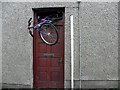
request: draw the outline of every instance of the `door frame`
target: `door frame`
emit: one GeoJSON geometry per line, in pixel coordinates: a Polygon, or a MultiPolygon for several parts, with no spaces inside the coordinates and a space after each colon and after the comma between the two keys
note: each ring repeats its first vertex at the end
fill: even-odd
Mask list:
{"type": "MultiPolygon", "coordinates": [[[[34,78],[35,80],[35,75],[37,70],[36,65],[36,61],[38,60],[34,60],[37,58],[35,57],[37,53],[36,53],[35,49],[36,49],[34,42],[35,44],[36,40],[37,39],[33,38],[33,88],[34,86],[34,89],[36,84],[34,78]]],[[[47,8],[49,7],[45,8],[35,8],[31,9],[33,10],[33,25],[35,25],[36,13],[37,15],[38,10],[47,9],[53,9],[54,12],[54,9],[58,9],[57,8],[62,9],[64,10],[64,18],[65,16],[65,11],[65,7],[55,7],[55,8],[53,7],[47,8]]],[[[63,67],[63,76],[64,74],[63,79],[64,79],[63,82],[63,86],[64,84],[63,89],[65,86],[65,18],[64,19],[64,25],[63,23],[64,29],[64,36],[63,40],[64,44],[64,55],[63,60],[64,58],[63,67]]],[[[36,33],[35,31],[34,33],[36,33]]]]}

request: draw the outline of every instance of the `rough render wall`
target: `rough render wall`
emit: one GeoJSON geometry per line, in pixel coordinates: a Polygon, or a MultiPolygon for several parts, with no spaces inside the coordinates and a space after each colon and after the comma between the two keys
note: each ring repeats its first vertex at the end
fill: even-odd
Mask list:
{"type": "MultiPolygon", "coordinates": [[[[2,88],[1,83],[2,85],[2,24],[0,24],[0,90],[2,88]]],[[[0,23],[2,23],[2,3],[0,1],[0,23]]]]}
{"type": "Polygon", "coordinates": [[[70,46],[71,42],[71,41],[70,37],[71,39],[70,32],[71,34],[70,27],[70,16],[72,15],[74,16],[73,21],[74,19],[73,25],[74,23],[74,80],[78,80],[79,82],[80,78],[80,60],[79,58],[80,54],[79,50],[80,52],[79,41],[80,41],[79,36],[78,21],[78,9],[77,5],[78,7],[77,3],[75,7],[70,7],[65,9],[65,15],[66,13],[65,18],[65,23],[66,21],[65,26],[65,87],[70,87],[71,73],[71,53],[70,48],[71,50],[71,44],[70,46]]]}
{"type": "Polygon", "coordinates": [[[118,80],[118,4],[117,2],[113,2],[109,3],[105,2],[104,3],[94,2],[89,3],[85,2],[87,3],[81,3],[80,8],[80,19],[79,17],[80,25],[80,36],[81,41],[80,48],[81,71],[81,80],[118,80]]]}
{"type": "MultiPolygon", "coordinates": [[[[33,13],[32,8],[36,8],[53,7],[66,7],[66,12],[65,17],[66,15],[65,24],[65,64],[65,81],[68,80],[70,81],[70,23],[69,18],[71,14],[74,14],[76,21],[78,21],[77,14],[76,5],[78,4],[74,3],[48,3],[50,4],[42,3],[25,3],[7,2],[3,2],[2,5],[3,10],[2,15],[3,21],[2,19],[3,26],[2,30],[3,40],[2,44],[3,48],[2,50],[3,56],[2,60],[3,60],[2,64],[3,64],[2,68],[3,70],[2,74],[3,78],[3,83],[16,84],[20,84],[31,85],[32,87],[32,81],[33,77],[32,72],[32,64],[33,66],[32,57],[32,39],[29,35],[27,31],[27,20],[31,17],[33,17],[33,13]],[[9,34],[8,32],[9,29],[9,34]],[[71,11],[72,9],[72,13],[71,11]],[[11,8],[8,8],[9,7],[11,8]]],[[[75,66],[76,69],[74,69],[79,71],[79,68],[79,52],[77,52],[77,54],[75,53],[75,57],[77,57],[76,61],[75,62],[78,66],[75,66]]],[[[75,72],[75,77],[79,79],[79,72],[75,72]]],[[[77,23],[74,23],[76,32],[74,33],[79,34],[77,31],[77,23]]],[[[79,44],[75,46],[76,48],[76,50],[75,51],[79,51],[79,45],[79,44]]],[[[78,38],[77,36],[74,38],[77,38],[75,42],[77,43],[78,42],[78,38]]]]}
{"type": "Polygon", "coordinates": [[[2,3],[2,21],[3,25],[2,30],[2,49],[2,66],[3,64],[2,68],[3,70],[2,75],[3,83],[16,84],[23,84],[28,85],[32,84],[32,50],[32,39],[29,35],[27,31],[27,22],[28,18],[32,16],[32,14],[28,12],[27,7],[26,5],[15,3],[2,3]]]}
{"type": "Polygon", "coordinates": [[[66,36],[65,41],[65,45],[66,43],[65,48],[66,54],[65,58],[66,56],[65,61],[66,64],[65,64],[68,68],[65,69],[69,71],[66,71],[66,78],[65,76],[66,80],[70,80],[71,79],[70,75],[71,73],[70,69],[71,71],[71,60],[70,62],[71,58],[71,53],[70,55],[71,51],[70,50],[71,48],[70,43],[71,45],[71,41],[70,37],[71,39],[70,32],[71,34],[70,27],[70,16],[73,15],[74,16],[73,20],[74,18],[74,24],[73,22],[74,26],[74,56],[75,54],[74,59],[75,61],[74,62],[75,66],[74,64],[74,78],[77,80],[79,80],[79,37],[78,33],[79,35],[78,31],[79,33],[78,24],[78,14],[74,14],[78,12],[78,9],[76,8],[67,8],[65,9],[66,13],[66,14],[65,18],[66,16],[65,21],[66,21],[65,28],[66,32],[65,30],[65,38],[66,36]]]}
{"type": "MultiPolygon", "coordinates": [[[[120,80],[120,2],[118,4],[118,80],[120,80]]],[[[120,88],[120,81],[119,81],[118,85],[119,85],[118,87],[120,88]]]]}
{"type": "Polygon", "coordinates": [[[32,86],[32,39],[27,32],[27,23],[26,23],[29,18],[29,17],[33,16],[32,9],[32,8],[55,7],[66,7],[65,10],[65,64],[65,85],[69,84],[70,78],[70,24],[69,17],[72,13],[74,16],[74,27],[75,33],[74,31],[75,39],[74,37],[75,47],[74,51],[75,56],[74,77],[75,80],[117,80],[118,78],[118,59],[117,61],[118,53],[118,25],[117,27],[118,21],[118,8],[117,3],[102,3],[88,2],[90,3],[82,2],[80,3],[79,14],[78,11],[78,4],[62,3],[49,3],[49,5],[46,5],[46,3],[15,3],[5,2],[7,3],[2,3],[2,16],[3,25],[2,32],[2,46],[3,46],[2,50],[3,58],[2,56],[3,63],[2,61],[3,67],[2,65],[3,72],[2,77],[3,75],[3,83],[22,84],[27,84],[32,86]],[[78,18],[78,13],[79,15],[79,20],[78,18]],[[79,44],[79,40],[80,42],[81,40],[80,45],[79,44]],[[78,24],[78,19],[79,21],[79,25],[78,24]],[[9,29],[9,34],[8,32],[9,29]]]}

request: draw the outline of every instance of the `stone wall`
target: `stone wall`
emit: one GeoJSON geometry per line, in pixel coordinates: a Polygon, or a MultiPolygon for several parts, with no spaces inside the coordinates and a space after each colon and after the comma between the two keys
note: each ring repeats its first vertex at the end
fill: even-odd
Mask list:
{"type": "Polygon", "coordinates": [[[81,79],[83,83],[82,85],[83,85],[84,87],[86,82],[86,86],[89,84],[88,86],[91,87],[95,86],[95,85],[99,87],[117,87],[118,73],[118,3],[116,2],[102,2],[104,3],[98,2],[85,2],[80,4],[80,19],[79,17],[80,25],[80,41],[81,39],[80,46],[82,48],[80,48],[81,74],[81,79]],[[95,80],[96,82],[92,81],[95,80]],[[87,83],[87,80],[89,82],[87,83]]]}
{"type": "Polygon", "coordinates": [[[70,15],[74,15],[74,71],[74,77],[75,85],[73,85],[77,88],[92,88],[103,87],[103,88],[107,87],[116,88],[118,85],[118,81],[117,83],[118,77],[118,2],[79,2],[81,3],[73,2],[48,2],[50,3],[44,2],[2,2],[2,82],[3,84],[20,85],[26,85],[30,87],[33,87],[33,67],[32,69],[33,61],[33,44],[31,36],[28,34],[27,29],[27,22],[30,17],[33,17],[33,13],[32,8],[56,7],[65,7],[65,60],[64,58],[65,66],[64,72],[65,82],[65,88],[70,88],[71,72],[70,59],[71,61],[70,50],[70,15]]]}

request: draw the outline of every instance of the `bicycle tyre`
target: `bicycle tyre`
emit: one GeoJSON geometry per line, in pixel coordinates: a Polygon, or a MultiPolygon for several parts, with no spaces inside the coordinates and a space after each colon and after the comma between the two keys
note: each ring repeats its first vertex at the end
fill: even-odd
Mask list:
{"type": "Polygon", "coordinates": [[[43,33],[42,34],[39,30],[39,35],[43,42],[47,44],[48,45],[54,45],[58,42],[58,38],[59,38],[57,29],[52,23],[46,22],[44,23],[40,26],[40,31],[41,29],[43,33]],[[54,39],[53,41],[50,41],[50,38],[53,37],[52,39],[54,39]],[[52,34],[54,33],[55,37],[55,39],[54,36],[50,35],[52,34]]]}

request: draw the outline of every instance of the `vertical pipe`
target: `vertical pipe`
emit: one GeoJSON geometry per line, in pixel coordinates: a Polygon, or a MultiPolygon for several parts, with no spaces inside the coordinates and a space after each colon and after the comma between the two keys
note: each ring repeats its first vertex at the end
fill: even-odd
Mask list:
{"type": "Polygon", "coordinates": [[[74,37],[73,24],[73,15],[70,16],[71,30],[71,87],[73,90],[74,86],[74,37]]]}
{"type": "Polygon", "coordinates": [[[77,0],[78,6],[78,23],[79,35],[80,40],[79,44],[80,46],[79,47],[80,57],[78,58],[80,58],[79,62],[80,74],[80,88],[82,88],[81,81],[81,36],[80,23],[80,6],[81,0],[77,0]]]}
{"type": "Polygon", "coordinates": [[[2,2],[0,0],[0,24],[1,22],[0,27],[0,89],[2,89],[2,12],[3,14],[2,9],[2,2]]]}

